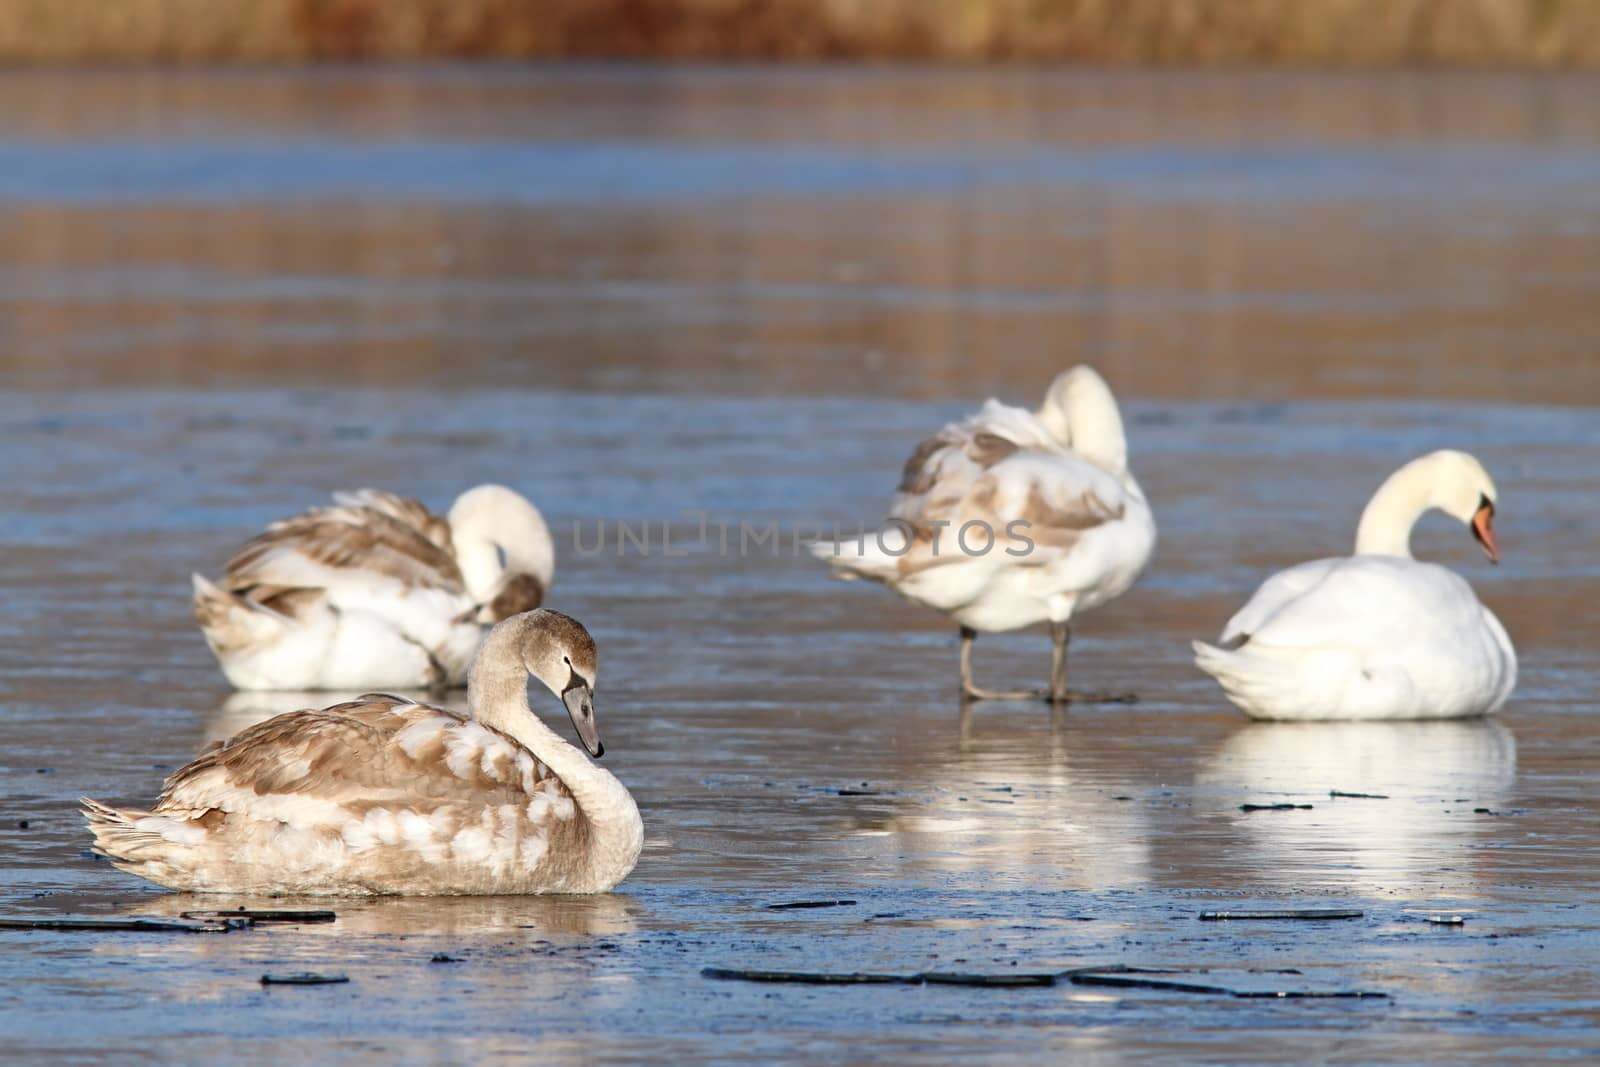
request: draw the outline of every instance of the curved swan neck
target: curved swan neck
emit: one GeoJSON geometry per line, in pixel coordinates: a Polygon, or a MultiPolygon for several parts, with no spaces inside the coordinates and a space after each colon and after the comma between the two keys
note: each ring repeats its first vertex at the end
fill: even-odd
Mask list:
{"type": "Polygon", "coordinates": [[[1061,374],[1053,383],[1038,416],[1054,436],[1080,455],[1118,476],[1127,471],[1127,446],[1124,426],[1116,400],[1103,378],[1087,366],[1081,365],[1061,374]]]}
{"type": "Polygon", "coordinates": [[[1127,471],[1127,448],[1124,428],[1117,405],[1108,396],[1104,404],[1084,405],[1092,408],[1090,413],[1080,415],[1076,412],[1072,415],[1073,423],[1072,446],[1075,451],[1110,471],[1120,475],[1127,471]]]}
{"type": "Polygon", "coordinates": [[[604,821],[614,813],[638,812],[625,788],[612,774],[593,763],[583,751],[561,738],[530,708],[527,697],[528,671],[520,651],[529,637],[528,616],[518,616],[493,628],[478,651],[469,676],[469,710],[473,718],[514,738],[548,767],[566,785],[579,809],[592,820],[604,821]]]}
{"type": "Polygon", "coordinates": [[[1412,559],[1410,544],[1411,531],[1421,515],[1434,506],[1431,481],[1425,468],[1414,461],[1392,474],[1376,492],[1363,511],[1356,535],[1355,555],[1383,555],[1412,559]]]}
{"type": "Polygon", "coordinates": [[[449,521],[456,558],[470,595],[481,601],[491,596],[507,571],[530,574],[547,590],[552,582],[555,567],[553,542],[539,510],[518,493],[502,486],[487,484],[462,493],[450,510],[449,521]]]}
{"type": "Polygon", "coordinates": [[[501,580],[506,568],[504,551],[494,541],[468,533],[456,531],[452,536],[456,561],[462,575],[469,596],[479,603],[489,598],[501,580]]]}
{"type": "Polygon", "coordinates": [[[492,629],[482,643],[470,669],[468,697],[470,714],[476,719],[511,735],[538,754],[533,741],[545,742],[546,737],[559,742],[552,731],[533,715],[527,701],[528,672],[520,654],[520,646],[526,635],[522,625],[503,624],[492,629]],[[536,729],[535,738],[526,737],[530,725],[536,729]]]}

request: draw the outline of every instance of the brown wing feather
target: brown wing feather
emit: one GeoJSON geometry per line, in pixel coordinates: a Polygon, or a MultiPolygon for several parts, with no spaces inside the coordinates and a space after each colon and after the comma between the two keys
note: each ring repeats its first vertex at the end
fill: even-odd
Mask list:
{"type": "Polygon", "coordinates": [[[1068,542],[1075,541],[1084,531],[1121,518],[1125,512],[1124,503],[1109,504],[1091,488],[1086,488],[1076,495],[1065,500],[1053,502],[1047,499],[1039,486],[1033,485],[1025,501],[1020,517],[1029,523],[1036,539],[1042,537],[1048,543],[1053,537],[1068,542]]]}
{"type": "Polygon", "coordinates": [[[921,494],[927,492],[937,478],[938,464],[932,460],[953,442],[950,436],[950,427],[946,430],[919,443],[905,462],[897,492],[905,494],[921,494]]]}
{"type": "Polygon", "coordinates": [[[219,796],[245,791],[255,795],[313,795],[335,801],[352,813],[401,800],[412,809],[465,801],[474,804],[517,803],[551,779],[551,772],[509,736],[456,713],[380,693],[325,709],[289,712],[248,728],[174,773],[167,781],[155,810],[172,809],[189,812],[218,803],[219,796]]]}
{"type": "Polygon", "coordinates": [[[289,587],[266,584],[258,584],[249,589],[248,599],[287,618],[301,620],[305,618],[322,603],[325,594],[321,589],[301,587],[289,587]]]}
{"type": "Polygon", "coordinates": [[[413,528],[453,558],[454,548],[450,526],[447,520],[433,513],[418,500],[381,490],[367,488],[348,493],[335,494],[335,499],[340,503],[379,511],[413,528]]]}
{"type": "Polygon", "coordinates": [[[986,470],[1019,451],[1021,445],[998,433],[983,430],[964,443],[964,449],[968,457],[980,469],[986,470]]]}
{"type": "Polygon", "coordinates": [[[905,464],[892,515],[914,524],[943,517],[956,509],[984,472],[1021,450],[1022,446],[996,430],[980,429],[975,432],[965,425],[952,425],[919,444],[905,464]]]}
{"type": "Polygon", "coordinates": [[[418,528],[379,510],[362,506],[343,505],[316,509],[275,523],[241,549],[229,562],[224,582],[231,591],[242,591],[261,584],[291,585],[304,577],[288,565],[279,566],[285,554],[294,554],[326,567],[367,571],[398,579],[412,586],[462,591],[465,585],[453,555],[418,528]]]}
{"type": "Polygon", "coordinates": [[[1026,535],[1037,545],[1063,550],[1071,548],[1088,530],[1121,518],[1126,510],[1121,502],[1109,504],[1091,487],[1064,499],[1051,499],[1042,486],[1032,483],[1015,514],[1001,514],[1001,488],[996,476],[985,471],[962,497],[941,499],[939,510],[928,517],[947,521],[935,550],[935,531],[924,523],[912,523],[912,542],[896,564],[901,577],[939,565],[963,560],[957,539],[962,524],[979,520],[998,538],[993,551],[1002,550],[1010,521],[1024,521],[1026,535]]]}

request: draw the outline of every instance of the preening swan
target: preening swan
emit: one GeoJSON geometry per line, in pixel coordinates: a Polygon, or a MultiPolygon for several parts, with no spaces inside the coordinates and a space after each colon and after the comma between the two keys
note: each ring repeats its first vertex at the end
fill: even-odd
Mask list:
{"type": "Polygon", "coordinates": [[[1385,481],[1362,513],[1353,556],[1304,563],[1272,576],[1225,626],[1218,646],[1194,642],[1197,663],[1249,717],[1260,719],[1448,719],[1491,714],[1504,704],[1516,683],[1517,658],[1505,630],[1464,579],[1444,567],[1411,558],[1410,531],[1423,513],[1438,508],[1467,525],[1492,562],[1499,559],[1492,524],[1498,494],[1480,462],[1464,452],[1443,450],[1412,460],[1385,481]]]}
{"type": "Polygon", "coordinates": [[[594,718],[595,644],[581,623],[557,612],[541,610],[511,617],[493,628],[473,663],[469,691],[471,718],[379,693],[333,707],[282,714],[213,747],[169,778],[157,803],[150,811],[115,809],[86,798],[82,802],[99,852],[121,869],[182,891],[320,895],[397,894],[431,895],[605,892],[631,872],[642,846],[643,828],[636,804],[623,784],[557,735],[529,709],[526,682],[530,673],[562,700],[586,749],[596,757],[603,753],[594,718]]]}
{"type": "Polygon", "coordinates": [[[1147,563],[1155,545],[1155,525],[1143,493],[1128,469],[1126,439],[1116,401],[1103,379],[1089,366],[1078,366],[1057,376],[1037,413],[989,399],[975,415],[947,427],[918,446],[907,463],[886,525],[863,539],[815,543],[813,552],[830,563],[836,576],[879,581],[910,600],[948,614],[961,628],[961,691],[979,699],[1036,698],[1085,699],[1067,689],[1066,654],[1072,618],[1127,591],[1147,563]],[[971,673],[971,648],[977,633],[1007,631],[1049,621],[1053,643],[1051,683],[1047,690],[998,691],[978,687],[971,673]]]}
{"type": "Polygon", "coordinates": [[[374,490],[335,494],[336,504],[273,523],[233,557],[219,583],[194,575],[193,607],[198,623],[230,683],[240,689],[338,689],[442,687],[462,684],[486,625],[540,605],[555,571],[553,544],[540,512],[521,495],[501,485],[481,485],[462,494],[443,519],[415,500],[374,490]]]}

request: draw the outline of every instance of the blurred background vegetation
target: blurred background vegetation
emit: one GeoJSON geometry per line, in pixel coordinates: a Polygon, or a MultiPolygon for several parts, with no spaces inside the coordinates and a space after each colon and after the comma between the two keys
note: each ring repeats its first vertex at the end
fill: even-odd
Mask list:
{"type": "Polygon", "coordinates": [[[902,59],[1136,64],[1255,64],[1529,66],[1592,66],[1600,63],[1600,0],[0,0],[0,63],[273,61],[450,58],[902,59]]]}

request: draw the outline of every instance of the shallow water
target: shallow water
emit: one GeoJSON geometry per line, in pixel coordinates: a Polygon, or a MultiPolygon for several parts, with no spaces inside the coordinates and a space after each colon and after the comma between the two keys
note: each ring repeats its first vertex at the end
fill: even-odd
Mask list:
{"type": "MultiPolygon", "coordinates": [[[[76,796],[140,803],[203,744],[285,704],[230,696],[188,616],[186,582],[263,524],[342,487],[381,484],[444,506],[463,485],[498,479],[527,490],[551,519],[560,552],[553,604],[588,622],[602,650],[599,716],[609,764],[640,798],[649,836],[636,873],[605,898],[339,901],[337,923],[212,935],[0,932],[0,1033],[10,1057],[70,1062],[551,1060],[936,1059],[1134,1063],[1574,1059],[1600,1052],[1600,910],[1593,901],[1599,568],[1592,555],[1600,325],[1595,81],[1566,77],[497,70],[0,77],[0,350],[5,614],[0,615],[0,910],[14,915],[163,913],[248,902],[165,896],[87,856],[76,796]],[[1136,590],[1076,626],[1072,665],[1080,687],[1138,690],[1137,706],[958,705],[954,631],[876,588],[833,583],[793,545],[816,526],[877,519],[911,445],[991,392],[1030,404],[1055,368],[1095,361],[1126,400],[1135,465],[1162,527],[1157,559],[1136,590]],[[1449,521],[1425,521],[1415,547],[1467,574],[1519,644],[1522,680],[1510,706],[1488,723],[1249,725],[1188,662],[1187,640],[1211,634],[1270,569],[1347,548],[1360,505],[1399,460],[1447,444],[1472,448],[1500,481],[1503,565],[1491,569],[1449,521]],[[712,981],[700,969],[1042,972],[1110,962],[1183,969],[1179,978],[1246,989],[1370,990],[1388,1000],[1237,1000],[1143,989],[762,986],[712,981]],[[1203,909],[1354,907],[1364,918],[1324,923],[1200,923],[1203,909]],[[262,989],[261,972],[341,971],[345,986],[262,989]],[[618,546],[617,522],[650,529],[650,551],[618,546]],[[769,903],[854,900],[833,909],[770,911],[769,903]],[[780,537],[739,552],[740,525],[780,537]]],[[[1030,633],[979,642],[984,678],[1043,679],[1049,642],[1030,633]]]]}

